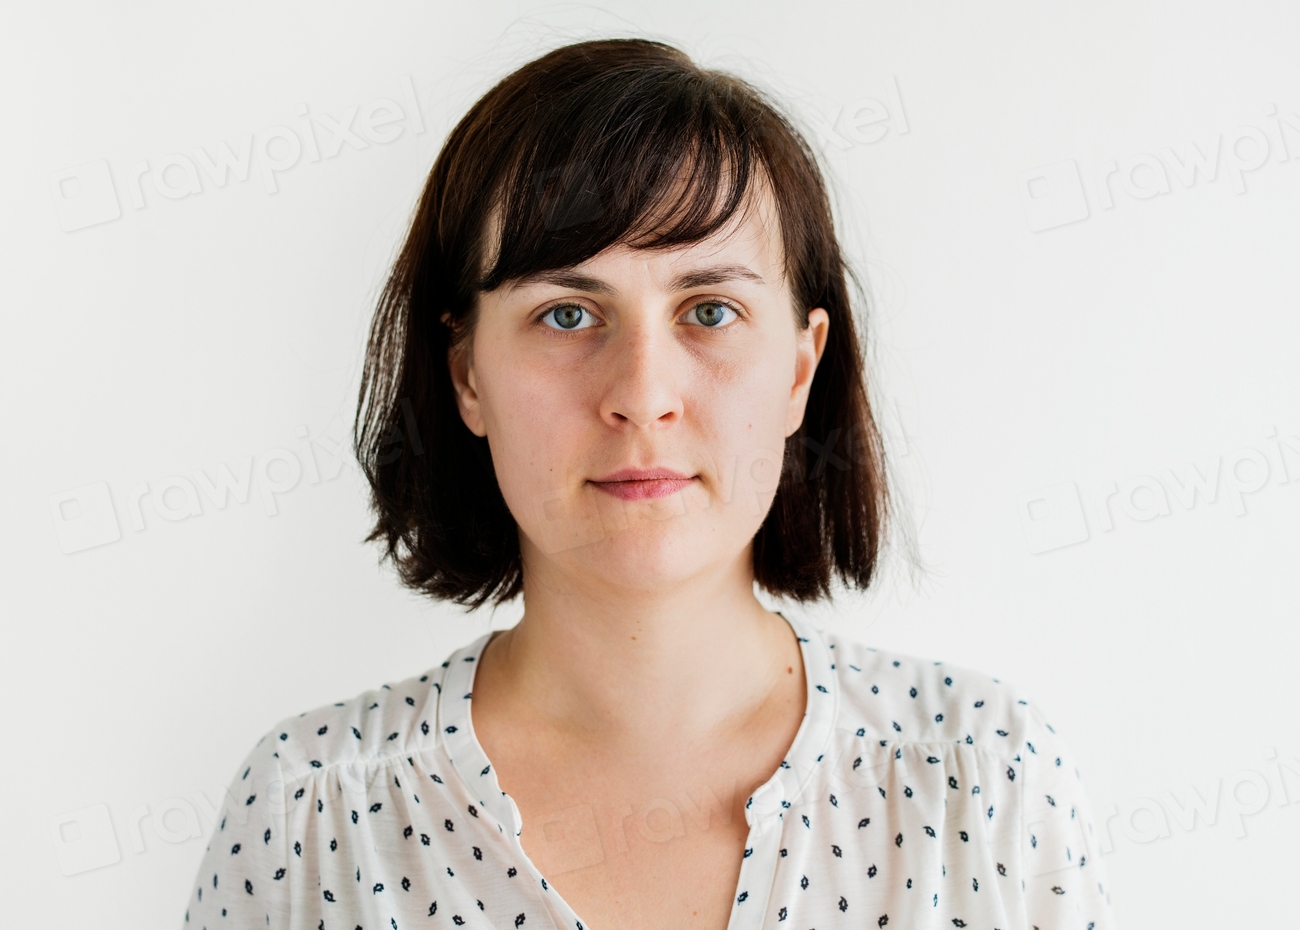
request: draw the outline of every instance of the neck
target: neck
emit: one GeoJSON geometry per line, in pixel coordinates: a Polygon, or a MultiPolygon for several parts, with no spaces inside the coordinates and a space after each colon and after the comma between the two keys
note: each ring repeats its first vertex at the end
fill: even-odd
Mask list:
{"type": "Polygon", "coordinates": [[[615,752],[624,746],[678,745],[714,740],[741,731],[768,708],[774,694],[789,694],[788,681],[802,681],[802,657],[793,632],[785,620],[765,609],[754,595],[750,554],[747,549],[733,569],[671,586],[669,591],[639,592],[592,590],[534,573],[525,583],[525,615],[514,628],[496,635],[482,654],[474,688],[476,706],[487,700],[517,721],[615,752]]]}

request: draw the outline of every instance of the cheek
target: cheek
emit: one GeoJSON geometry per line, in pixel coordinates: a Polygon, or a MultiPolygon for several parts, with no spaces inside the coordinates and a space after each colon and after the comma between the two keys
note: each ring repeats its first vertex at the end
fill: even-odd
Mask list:
{"type": "Polygon", "coordinates": [[[574,386],[554,372],[525,364],[522,359],[502,354],[481,360],[479,387],[483,413],[494,467],[503,495],[512,507],[520,495],[534,495],[549,487],[560,485],[571,466],[568,457],[577,447],[572,435],[577,427],[581,402],[574,392],[574,386]]]}
{"type": "Polygon", "coordinates": [[[707,494],[712,501],[722,503],[722,509],[713,511],[715,518],[738,523],[748,533],[755,531],[779,485],[785,455],[786,429],[791,379],[784,374],[793,367],[793,359],[787,359],[778,346],[774,346],[757,357],[751,355],[742,365],[713,367],[701,382],[703,389],[696,395],[693,434],[699,438],[700,466],[712,473],[707,494]]]}
{"type": "Polygon", "coordinates": [[[758,360],[751,356],[741,364],[722,364],[702,369],[701,388],[694,398],[700,426],[705,437],[716,437],[733,453],[771,447],[780,455],[784,445],[784,431],[788,408],[790,380],[784,375],[790,364],[776,347],[770,347],[758,360]]]}

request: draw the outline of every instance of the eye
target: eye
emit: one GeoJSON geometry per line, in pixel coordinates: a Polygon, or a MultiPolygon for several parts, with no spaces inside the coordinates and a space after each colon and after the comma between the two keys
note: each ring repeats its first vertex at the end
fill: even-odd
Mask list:
{"type": "Polygon", "coordinates": [[[570,303],[561,303],[548,308],[538,320],[544,323],[550,328],[561,331],[572,331],[591,327],[582,325],[582,316],[585,312],[590,317],[590,313],[584,308],[578,305],[570,303]]]}
{"type": "Polygon", "coordinates": [[[686,321],[708,328],[717,329],[724,328],[725,324],[730,321],[725,317],[729,312],[734,318],[739,315],[737,311],[726,303],[716,300],[706,300],[695,305],[685,316],[686,321]]]}

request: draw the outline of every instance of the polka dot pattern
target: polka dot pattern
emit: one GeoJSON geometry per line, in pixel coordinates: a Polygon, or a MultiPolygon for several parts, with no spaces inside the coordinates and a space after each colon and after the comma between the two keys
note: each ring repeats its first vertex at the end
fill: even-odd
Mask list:
{"type": "MultiPolygon", "coordinates": [[[[783,763],[746,802],[749,831],[728,929],[847,927],[966,927],[990,930],[1112,930],[1114,922],[1086,797],[1070,751],[1039,709],[1010,687],[978,671],[871,648],[787,616],[801,646],[808,688],[806,715],[783,763]]],[[[185,927],[321,930],[463,926],[586,930],[584,923],[522,851],[520,816],[475,737],[470,720],[474,669],[490,634],[485,634],[424,674],[282,721],[257,743],[232,779],[185,914],[185,927]]]]}

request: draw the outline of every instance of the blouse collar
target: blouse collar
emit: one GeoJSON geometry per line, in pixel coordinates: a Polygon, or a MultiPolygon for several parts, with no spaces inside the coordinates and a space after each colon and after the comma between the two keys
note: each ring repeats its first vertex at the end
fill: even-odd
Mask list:
{"type": "MultiPolygon", "coordinates": [[[[839,694],[831,651],[823,632],[802,620],[777,612],[793,629],[801,649],[807,690],[805,714],[790,747],[775,773],[748,798],[745,817],[751,826],[759,822],[760,829],[778,819],[808,790],[825,755],[838,710],[839,694]]],[[[454,769],[484,810],[497,821],[502,832],[509,828],[518,837],[522,826],[517,806],[499,786],[495,772],[473,730],[470,717],[472,688],[479,659],[494,631],[490,631],[455,651],[444,664],[447,668],[438,697],[437,717],[439,734],[454,769]]]]}

